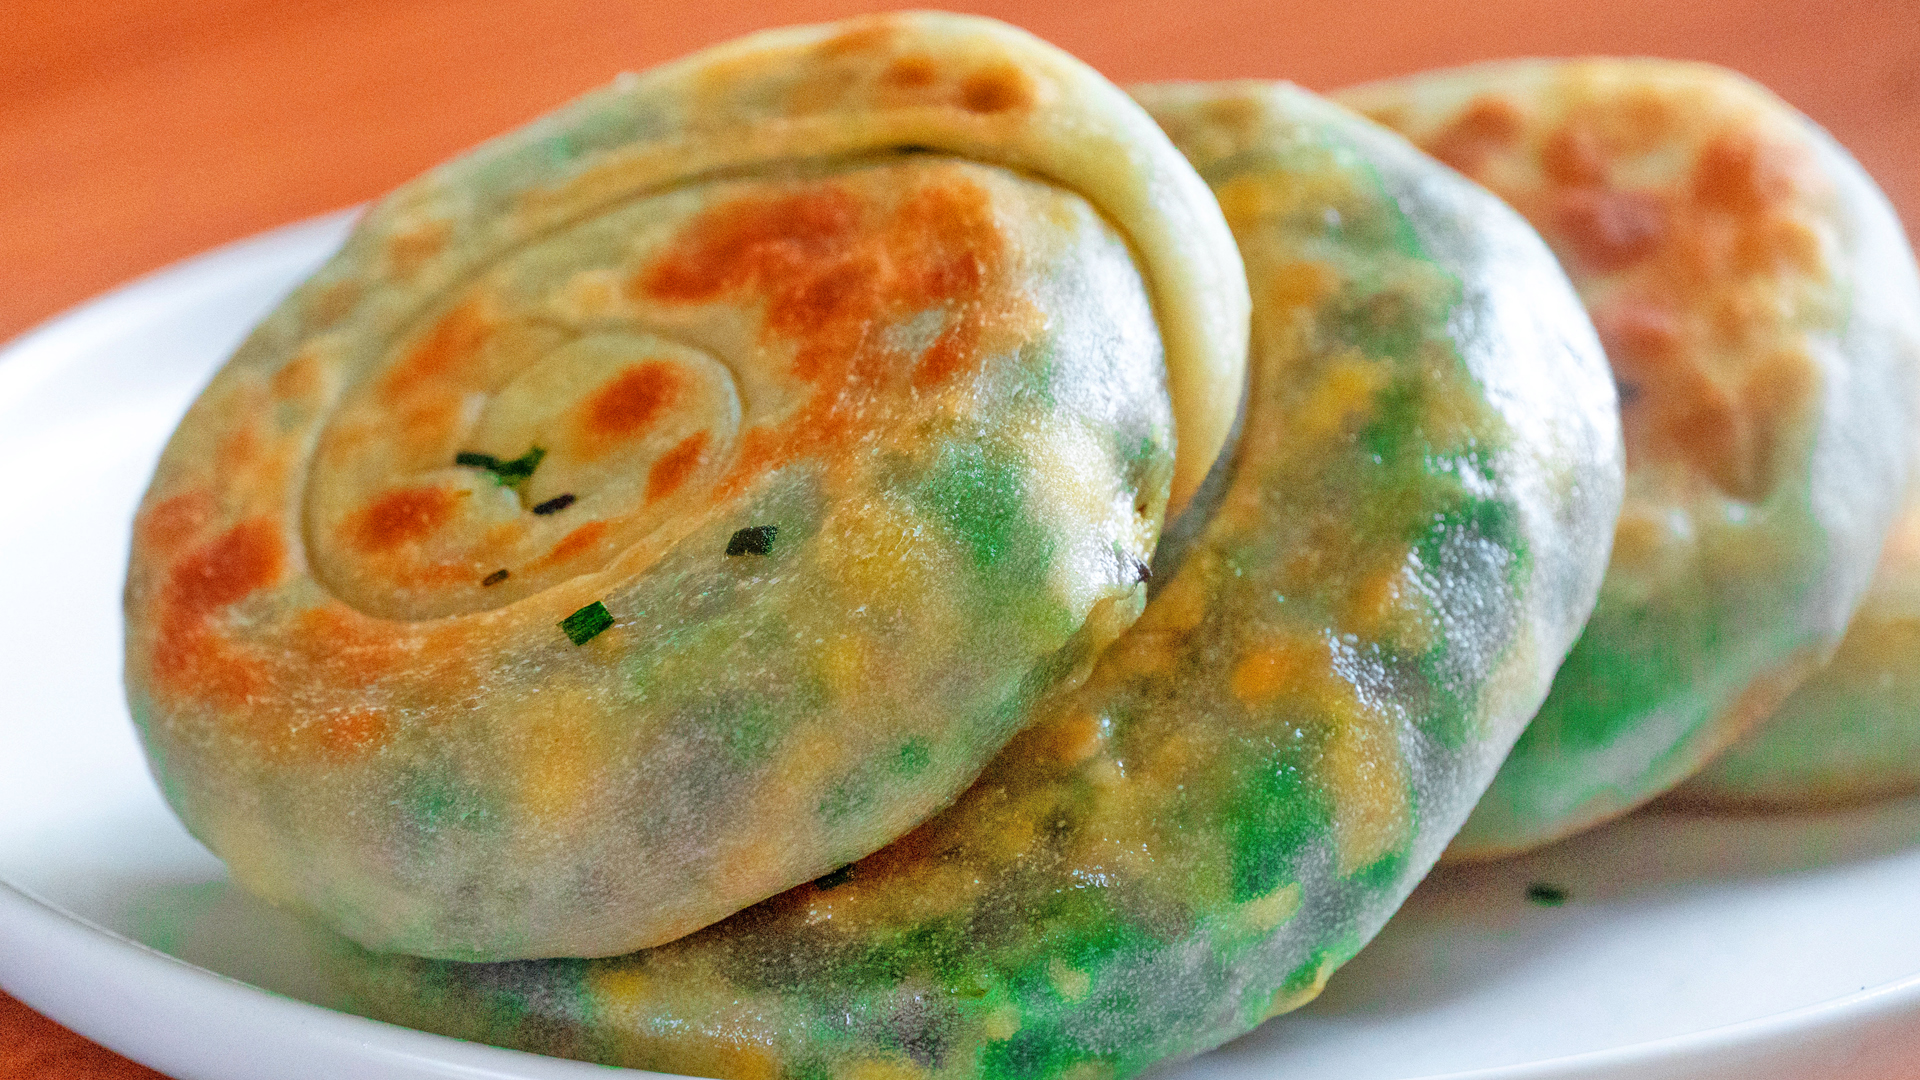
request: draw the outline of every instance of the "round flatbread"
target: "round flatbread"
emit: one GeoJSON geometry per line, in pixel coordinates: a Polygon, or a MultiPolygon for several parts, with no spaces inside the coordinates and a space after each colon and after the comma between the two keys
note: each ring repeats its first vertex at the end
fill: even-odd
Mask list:
{"type": "Polygon", "coordinates": [[[319,918],[367,947],[470,960],[614,954],[672,939],[880,847],[952,799],[1049,696],[1069,690],[1145,601],[1142,580],[1169,500],[1192,492],[1224,439],[1240,397],[1248,305],[1238,253],[1207,189],[1140,107],[1080,62],[992,20],[918,13],[761,34],[615,84],[408,184],[372,209],[339,254],[265,320],[197,401],[166,449],[139,515],[127,591],[128,695],[156,776],[181,817],[252,892],[319,918]]]}
{"type": "Polygon", "coordinates": [[[1597,592],[1622,478],[1616,407],[1597,341],[1566,281],[1534,234],[1495,200],[1361,119],[1292,87],[1249,84],[1145,88],[1136,92],[1213,186],[1245,254],[1255,302],[1249,398],[1240,443],[1195,501],[1199,524],[1179,548],[1156,557],[1147,612],[1102,657],[1089,681],[1005,750],[954,807],[880,852],[678,942],[618,959],[468,966],[352,952],[338,962],[358,1008],[401,1023],[508,1046],[662,1071],[717,1077],[1119,1077],[1211,1047],[1305,1001],[1376,932],[1438,855],[1536,706],[1597,592]]]}
{"type": "Polygon", "coordinates": [[[1799,686],[1776,711],[1671,793],[1670,801],[1709,807],[1776,809],[1856,803],[1920,790],[1920,502],[1908,501],[1889,539],[1873,582],[1830,663],[1799,686]]]}
{"type": "Polygon", "coordinates": [[[1866,586],[1904,483],[1911,366],[1905,305],[1913,274],[1897,222],[1860,168],[1822,132],[1758,85],[1710,65],[1645,60],[1497,62],[1342,91],[1336,98],[1396,130],[1508,201],[1541,231],[1577,285],[1606,347],[1621,395],[1628,460],[1627,493],[1599,606],[1544,706],[1454,846],[1455,855],[1490,856],[1526,849],[1615,816],[1673,787],[1770,711],[1832,652],[1866,586]]]}

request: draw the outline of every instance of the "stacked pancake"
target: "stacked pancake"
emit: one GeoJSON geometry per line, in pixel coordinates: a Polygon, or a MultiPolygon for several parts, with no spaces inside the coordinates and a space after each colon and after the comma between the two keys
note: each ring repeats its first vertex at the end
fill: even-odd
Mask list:
{"type": "Polygon", "coordinates": [[[370,211],[342,252],[259,326],[182,422],[140,511],[128,588],[128,689],[145,747],[174,809],[252,891],[341,931],[340,978],[371,1013],[438,1032],[613,1064],[718,1077],[1125,1075],[1211,1047],[1312,998],[1439,859],[1522,851],[1669,791],[1770,719],[1673,797],[1752,803],[1854,797],[1911,783],[1907,583],[1919,544],[1886,541],[1906,484],[1920,289],[1897,222],[1857,165],[1783,104],[1725,71],[1647,61],[1504,64],[1356,89],[1337,104],[1279,83],[1116,88],[1058,50],[990,20],[917,13],[757,35],[618,83],[409,184],[370,211]],[[1839,664],[1792,692],[1831,655],[1867,595],[1839,664]]]}

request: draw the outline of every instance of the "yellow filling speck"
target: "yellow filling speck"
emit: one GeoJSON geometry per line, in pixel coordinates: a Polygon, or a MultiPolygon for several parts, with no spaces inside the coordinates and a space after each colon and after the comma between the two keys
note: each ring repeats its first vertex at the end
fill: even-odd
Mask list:
{"type": "Polygon", "coordinates": [[[1090,988],[1091,980],[1087,973],[1070,967],[1057,957],[1049,960],[1048,971],[1049,980],[1056,992],[1067,1002],[1076,1002],[1085,996],[1090,988]]]}
{"type": "Polygon", "coordinates": [[[982,1023],[982,1033],[989,1041],[1000,1041],[1009,1039],[1020,1030],[1021,1018],[1018,1009],[1011,1005],[1004,1005],[989,1013],[982,1023]]]}

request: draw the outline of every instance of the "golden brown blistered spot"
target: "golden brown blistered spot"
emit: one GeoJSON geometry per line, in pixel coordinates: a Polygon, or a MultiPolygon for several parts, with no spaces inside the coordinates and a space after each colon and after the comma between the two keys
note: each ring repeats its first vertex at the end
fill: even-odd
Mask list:
{"type": "Polygon", "coordinates": [[[846,56],[889,51],[899,31],[896,21],[884,16],[877,16],[862,20],[856,25],[841,32],[821,43],[818,51],[827,56],[846,56]]]}
{"type": "Polygon", "coordinates": [[[1652,193],[1582,188],[1559,192],[1553,202],[1551,231],[1562,240],[1562,252],[1577,262],[1578,269],[1594,273],[1608,273],[1625,269],[1655,253],[1665,238],[1667,215],[1662,201],[1652,193]]]}
{"type": "Polygon", "coordinates": [[[1548,181],[1567,186],[1600,186],[1608,179],[1608,160],[1600,138],[1589,126],[1569,123],[1547,137],[1541,148],[1541,168],[1548,181]]]}
{"type": "Polygon", "coordinates": [[[1770,216],[1754,223],[1740,234],[1734,252],[1735,264],[1745,272],[1752,274],[1773,273],[1798,274],[1813,277],[1822,273],[1825,260],[1820,236],[1803,221],[1787,216],[1770,216]]]}
{"type": "Polygon", "coordinates": [[[1671,94],[1660,88],[1644,84],[1619,89],[1607,102],[1606,111],[1611,142],[1617,154],[1642,154],[1651,152],[1675,139],[1683,117],[1680,107],[1671,94]]]}
{"type": "Polygon", "coordinates": [[[976,367],[980,358],[979,340],[982,328],[980,313],[976,310],[961,314],[923,353],[913,372],[912,385],[920,391],[941,385],[957,375],[976,367]]]}
{"type": "MultiPolygon", "coordinates": [[[[332,603],[302,610],[294,615],[292,631],[283,639],[290,644],[284,665],[298,674],[287,674],[281,678],[288,683],[312,673],[314,683],[349,692],[369,687],[402,671],[420,674],[425,653],[404,638],[390,634],[391,624],[366,616],[343,604],[332,603]]],[[[438,656],[460,655],[455,653],[434,653],[438,656]]]]}
{"type": "Polygon", "coordinates": [[[472,362],[496,329],[493,320],[487,317],[479,300],[467,300],[446,313],[404,359],[387,371],[382,380],[382,390],[390,397],[403,397],[445,385],[461,368],[472,362]]]}
{"type": "Polygon", "coordinates": [[[862,88],[865,72],[846,66],[824,66],[809,71],[806,76],[789,87],[783,111],[788,117],[800,117],[829,112],[851,99],[862,88]]]}
{"type": "Polygon", "coordinates": [[[256,419],[260,412],[257,388],[251,386],[240,395],[246,403],[233,409],[238,421],[218,438],[213,456],[216,476],[231,477],[246,473],[256,464],[263,451],[264,440],[259,431],[256,419]]]}
{"type": "Polygon", "coordinates": [[[458,439],[464,426],[464,416],[459,399],[451,395],[428,398],[398,409],[398,422],[387,430],[393,441],[391,451],[398,460],[429,461],[438,464],[449,456],[447,448],[458,439]]]}
{"type": "Polygon", "coordinates": [[[353,546],[362,553],[373,554],[389,551],[404,544],[425,539],[451,520],[464,493],[435,486],[420,486],[388,491],[355,517],[350,527],[353,546]]]}
{"type": "Polygon", "coordinates": [[[1250,708],[1267,704],[1321,674],[1327,658],[1326,647],[1318,642],[1279,639],[1251,647],[1235,665],[1230,677],[1230,687],[1235,697],[1250,708]]]}
{"type": "Polygon", "coordinates": [[[1673,448],[1721,490],[1738,499],[1759,502],[1771,487],[1773,454],[1781,405],[1797,407],[1802,403],[1789,395],[1803,392],[1809,382],[1804,365],[1789,361],[1778,365],[1768,374],[1778,374],[1785,382],[1778,390],[1757,386],[1750,380],[1768,369],[1754,372],[1745,385],[1727,385],[1697,368],[1679,368],[1660,391],[1667,401],[1651,433],[1649,449],[1665,444],[1673,448]]]}
{"type": "Polygon", "coordinates": [[[1519,105],[1510,98],[1490,93],[1475,98],[1449,126],[1428,140],[1427,149],[1434,157],[1469,176],[1477,175],[1488,158],[1510,149],[1520,137],[1527,117],[1519,105]]]}
{"type": "Polygon", "coordinates": [[[896,59],[884,70],[880,78],[882,85],[898,89],[922,89],[932,85],[939,80],[939,67],[933,59],[923,56],[905,56],[896,59]]]}
{"type": "Polygon", "coordinates": [[[138,546],[151,557],[166,557],[200,534],[213,519],[216,503],[212,494],[204,489],[197,489],[169,497],[144,510],[136,521],[135,530],[138,546]]]}
{"type": "MultiPolygon", "coordinates": [[[[952,165],[912,173],[914,188],[888,208],[869,206],[843,183],[820,182],[790,193],[745,196],[714,206],[688,223],[662,256],[636,276],[629,288],[640,298],[684,304],[758,298],[764,307],[762,338],[793,343],[792,376],[814,386],[809,400],[779,427],[759,426],[744,432],[736,464],[720,487],[723,498],[752,478],[810,451],[851,437],[875,395],[910,378],[906,357],[880,342],[872,329],[934,308],[960,314],[994,311],[993,327],[1012,327],[1006,309],[1019,298],[995,292],[1007,248],[984,189],[952,165]]],[[[939,359],[941,374],[948,378],[977,366],[994,344],[983,340],[939,359]]]]}
{"type": "Polygon", "coordinates": [[[1050,725],[1045,725],[1036,737],[1045,753],[1062,765],[1070,767],[1090,758],[1102,749],[1107,739],[1099,716],[1092,712],[1082,711],[1071,714],[1050,725]]]}
{"type": "MultiPolygon", "coordinates": [[[[1809,291],[1823,288],[1823,237],[1808,199],[1821,182],[1804,147],[1770,130],[1751,104],[1712,93],[1646,86],[1626,87],[1599,80],[1578,90],[1568,115],[1538,141],[1539,179],[1517,184],[1504,170],[1495,180],[1506,185],[1498,193],[1525,212],[1561,257],[1587,297],[1620,390],[1629,468],[1672,459],[1732,498],[1763,500],[1776,482],[1782,448],[1801,429],[1817,389],[1815,367],[1802,344],[1809,291]],[[1669,176],[1636,188],[1617,187],[1616,161],[1652,154],[1648,168],[1681,157],[1669,176]],[[1615,278],[1598,288],[1595,277],[1615,278]]],[[[1519,150],[1526,117],[1483,96],[1427,142],[1429,151],[1470,173],[1496,150],[1519,150]]]]}
{"type": "Polygon", "coordinates": [[[1341,617],[1341,630],[1376,640],[1388,624],[1401,610],[1404,592],[1407,584],[1404,560],[1362,577],[1350,590],[1341,617]]]}
{"type": "Polygon", "coordinates": [[[1702,150],[1694,166],[1691,182],[1692,197],[1702,206],[1745,217],[1764,215],[1792,199],[1796,186],[1796,176],[1804,164],[1791,148],[1763,141],[1750,132],[1736,132],[1715,139],[1702,150]]]}
{"type": "Polygon", "coordinates": [[[314,328],[323,330],[331,326],[348,313],[359,302],[364,290],[357,280],[349,278],[337,281],[316,290],[307,301],[306,313],[314,328]]]}
{"type": "Polygon", "coordinates": [[[270,387],[273,398],[282,402],[312,402],[320,396],[325,386],[323,364],[310,348],[300,352],[277,372],[271,379],[270,387]]]}
{"type": "Polygon", "coordinates": [[[236,525],[174,564],[161,593],[152,668],[156,683],[182,696],[217,702],[244,701],[264,684],[260,662],[231,647],[210,625],[221,612],[279,579],[284,566],[284,548],[279,531],[269,520],[253,520],[236,525]]]}
{"type": "Polygon", "coordinates": [[[962,81],[959,90],[959,102],[966,111],[982,114],[991,114],[1031,108],[1037,92],[1030,75],[1010,63],[1001,63],[971,74],[962,81]]]}
{"type": "Polygon", "coordinates": [[[1409,107],[1399,104],[1390,105],[1371,105],[1363,107],[1359,110],[1364,117],[1379,125],[1404,134],[1409,131],[1409,107]]]}
{"type": "Polygon", "coordinates": [[[650,361],[627,368],[603,387],[587,402],[578,426],[580,441],[579,454],[587,460],[602,455],[622,441],[647,432],[662,414],[674,407],[685,388],[684,376],[674,364],[660,361],[650,361]]]}
{"type": "Polygon", "coordinates": [[[592,521],[577,527],[560,540],[541,562],[545,564],[555,564],[568,562],[592,550],[611,531],[606,521],[592,521]]]}
{"type": "Polygon", "coordinates": [[[452,232],[450,223],[443,220],[435,220],[420,223],[392,235],[386,244],[388,261],[394,273],[402,279],[410,278],[426,263],[444,250],[452,232]]]}
{"type": "Polygon", "coordinates": [[[1207,101],[1202,110],[1203,123],[1207,128],[1224,131],[1238,144],[1248,141],[1259,131],[1265,116],[1264,106],[1258,99],[1245,96],[1226,96],[1207,101]]]}
{"type": "Polygon", "coordinates": [[[1339,290],[1342,281],[1335,269],[1324,263],[1304,260],[1288,262],[1275,267],[1267,279],[1266,292],[1268,303],[1276,316],[1290,318],[1295,312],[1317,310],[1324,300],[1339,290]]]}
{"type": "Polygon", "coordinates": [[[370,708],[357,708],[338,715],[324,717],[298,730],[294,741],[297,748],[304,750],[309,756],[338,762],[362,757],[377,750],[391,739],[392,733],[390,723],[382,711],[370,708]]]}
{"type": "Polygon", "coordinates": [[[649,503],[669,496],[681,488],[689,477],[706,461],[711,439],[709,431],[701,431],[685,438],[655,462],[649,472],[645,498],[649,503]]]}

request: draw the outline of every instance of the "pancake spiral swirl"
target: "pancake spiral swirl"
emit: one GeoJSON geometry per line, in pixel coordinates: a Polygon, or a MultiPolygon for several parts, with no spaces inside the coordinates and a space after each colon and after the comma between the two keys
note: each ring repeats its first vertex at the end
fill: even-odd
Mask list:
{"type": "Polygon", "coordinates": [[[1239,255],[1208,191],[1145,113],[1088,68],[1018,31],[981,19],[916,14],[759,35],[618,83],[411,183],[372,209],[342,251],[263,323],[199,398],[165,452],[139,516],[127,592],[129,697],[154,768],[179,814],[252,891],[321,918],[368,947],[466,959],[615,954],[669,940],[875,849],[950,800],[1046,700],[1070,690],[1144,602],[1144,579],[1168,502],[1186,502],[1225,438],[1241,393],[1247,302],[1239,255]]]}

